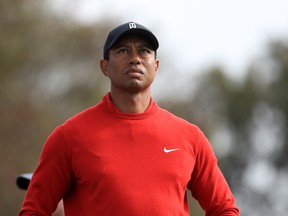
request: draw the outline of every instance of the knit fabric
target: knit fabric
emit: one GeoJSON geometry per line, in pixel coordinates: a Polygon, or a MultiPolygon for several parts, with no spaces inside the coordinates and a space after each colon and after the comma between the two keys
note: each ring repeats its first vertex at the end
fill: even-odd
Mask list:
{"type": "Polygon", "coordinates": [[[145,113],[135,114],[120,113],[111,101],[108,93],[99,104],[84,111],[71,118],[54,130],[47,140],[42,151],[39,163],[34,173],[19,215],[50,215],[56,208],[59,201],[63,198],[66,216],[93,216],[97,215],[106,216],[131,216],[141,215],[166,216],[170,215],[181,216],[189,215],[186,193],[187,187],[209,216],[230,215],[239,215],[239,211],[235,204],[234,198],[222,174],[217,165],[217,161],[210,144],[198,127],[158,107],[152,99],[145,113]]]}

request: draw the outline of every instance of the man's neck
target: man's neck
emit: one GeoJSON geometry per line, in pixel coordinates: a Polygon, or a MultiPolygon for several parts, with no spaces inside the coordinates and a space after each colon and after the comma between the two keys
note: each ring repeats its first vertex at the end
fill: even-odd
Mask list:
{"type": "Polygon", "coordinates": [[[150,92],[151,91],[149,91],[145,93],[129,93],[121,94],[111,91],[110,93],[111,99],[114,104],[120,112],[129,113],[141,113],[145,112],[149,105],[151,97],[150,92]]]}

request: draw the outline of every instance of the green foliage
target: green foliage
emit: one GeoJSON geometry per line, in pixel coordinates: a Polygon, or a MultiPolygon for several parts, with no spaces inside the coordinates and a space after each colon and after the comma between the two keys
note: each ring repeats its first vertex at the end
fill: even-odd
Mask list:
{"type": "Polygon", "coordinates": [[[60,17],[55,14],[41,1],[11,1],[5,0],[0,2],[0,27],[1,31],[0,38],[0,116],[1,122],[0,126],[1,166],[0,181],[5,185],[0,191],[0,207],[2,215],[16,215],[21,205],[25,193],[16,188],[15,180],[17,175],[24,172],[32,172],[36,166],[43,143],[54,127],[66,120],[70,116],[98,102],[106,91],[107,83],[98,67],[97,61],[102,55],[102,42],[106,36],[103,30],[108,26],[86,26],[72,20],[68,22],[66,17],[60,17]]]}
{"type": "Polygon", "coordinates": [[[273,71],[270,72],[274,74],[274,79],[272,83],[266,89],[264,97],[271,106],[277,108],[282,113],[282,117],[285,125],[282,127],[283,139],[284,141],[282,149],[276,157],[274,157],[275,164],[284,170],[288,168],[288,162],[287,158],[288,148],[288,45],[279,41],[277,41],[270,44],[270,56],[273,66],[273,71]]]}

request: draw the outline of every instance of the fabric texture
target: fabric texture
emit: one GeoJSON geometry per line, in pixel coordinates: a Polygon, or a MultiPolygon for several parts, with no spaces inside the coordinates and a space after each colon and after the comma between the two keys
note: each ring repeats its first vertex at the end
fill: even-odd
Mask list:
{"type": "Polygon", "coordinates": [[[207,216],[240,215],[229,187],[217,165],[217,161],[210,144],[199,128],[161,108],[151,99],[150,104],[145,113],[137,114],[120,113],[111,101],[108,93],[99,104],[86,110],[71,118],[54,130],[47,140],[42,151],[39,164],[34,173],[19,215],[51,215],[55,210],[59,201],[64,197],[65,216],[116,215],[130,216],[141,215],[165,216],[169,215],[182,216],[189,215],[186,193],[187,187],[206,212],[207,216]]]}

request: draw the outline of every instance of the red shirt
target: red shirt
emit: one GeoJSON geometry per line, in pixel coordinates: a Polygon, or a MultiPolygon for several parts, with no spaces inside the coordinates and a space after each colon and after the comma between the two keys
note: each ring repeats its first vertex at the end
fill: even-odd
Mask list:
{"type": "Polygon", "coordinates": [[[217,161],[210,144],[198,127],[158,107],[152,99],[148,108],[144,113],[136,114],[121,113],[115,107],[107,94],[99,104],[84,111],[73,117],[57,128],[48,138],[41,153],[40,161],[34,173],[19,215],[50,215],[56,208],[59,201],[63,198],[66,216],[113,215],[133,216],[137,215],[162,216],[172,215],[179,216],[189,215],[186,193],[187,187],[198,201],[205,211],[207,216],[239,215],[239,210],[236,206],[234,198],[222,174],[217,165],[217,161]]]}

